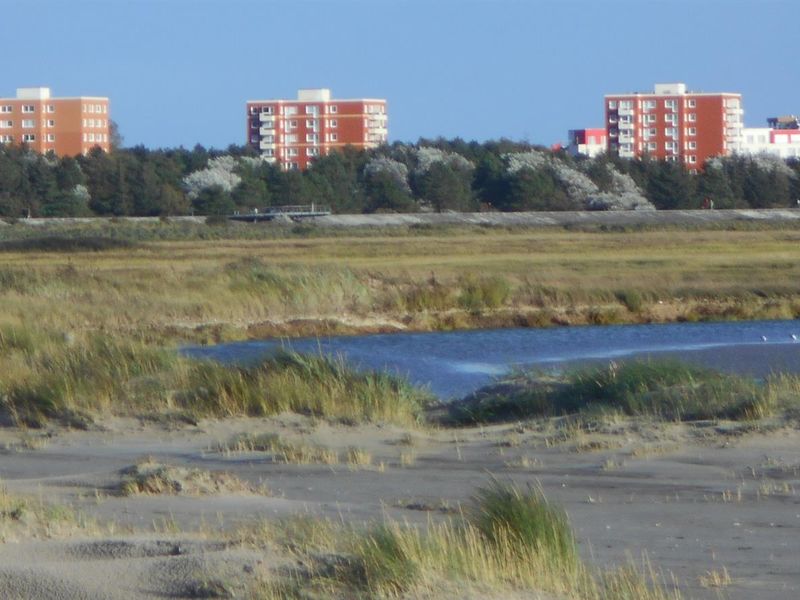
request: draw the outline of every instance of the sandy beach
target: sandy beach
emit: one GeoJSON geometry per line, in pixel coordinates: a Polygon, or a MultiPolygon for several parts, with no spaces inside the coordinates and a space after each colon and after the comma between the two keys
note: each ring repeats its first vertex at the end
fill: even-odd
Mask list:
{"type": "Polygon", "coordinates": [[[645,557],[689,598],[717,598],[720,588],[727,599],[794,599],[800,591],[796,560],[800,547],[800,432],[780,425],[755,427],[722,423],[660,424],[632,421],[607,424],[592,433],[567,433],[551,420],[471,429],[407,431],[391,427],[330,425],[293,414],[271,419],[228,419],[177,428],[125,419],[110,420],[89,431],[50,431],[0,430],[0,463],[7,492],[74,507],[90,525],[36,533],[0,522],[0,597],[9,598],[65,599],[235,597],[258,575],[278,569],[289,559],[228,541],[230,533],[259,521],[302,515],[355,523],[381,520],[387,516],[411,523],[447,518],[492,476],[541,487],[549,499],[566,507],[586,559],[597,565],[619,565],[645,557]],[[240,490],[211,493],[120,495],[120,485],[127,469],[145,459],[177,467],[230,474],[244,484],[240,490]],[[369,456],[368,463],[357,465],[342,458],[329,464],[294,464],[276,460],[270,453],[224,450],[226,443],[242,434],[275,433],[287,441],[325,447],[342,457],[355,446],[369,456]],[[716,587],[708,574],[727,572],[730,578],[716,587]]]}

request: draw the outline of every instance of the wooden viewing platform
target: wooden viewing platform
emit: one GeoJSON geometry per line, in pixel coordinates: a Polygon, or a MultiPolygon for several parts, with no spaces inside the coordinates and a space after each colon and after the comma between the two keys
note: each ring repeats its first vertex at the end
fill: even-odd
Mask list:
{"type": "Polygon", "coordinates": [[[261,221],[269,221],[279,218],[297,220],[304,218],[313,217],[326,216],[331,214],[331,207],[319,205],[313,203],[308,205],[289,205],[268,207],[261,210],[255,209],[251,212],[237,212],[227,217],[232,220],[256,222],[261,221]]]}

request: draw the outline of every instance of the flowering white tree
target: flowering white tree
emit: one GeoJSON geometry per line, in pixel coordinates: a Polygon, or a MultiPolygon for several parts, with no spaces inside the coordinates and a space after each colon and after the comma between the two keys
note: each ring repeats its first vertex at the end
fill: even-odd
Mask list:
{"type": "Polygon", "coordinates": [[[427,173],[434,164],[443,163],[455,170],[462,171],[470,171],[474,169],[473,163],[459,154],[445,151],[434,147],[428,147],[425,146],[417,148],[416,153],[417,165],[415,169],[415,174],[421,175],[427,173]]]}
{"type": "Polygon", "coordinates": [[[196,199],[203,190],[213,187],[218,187],[228,194],[241,183],[241,177],[234,172],[237,166],[237,159],[231,156],[222,156],[209,160],[207,168],[189,174],[182,180],[188,196],[191,200],[196,199]]]}
{"type": "Polygon", "coordinates": [[[411,191],[408,180],[408,168],[404,163],[384,156],[376,156],[369,161],[365,166],[364,171],[367,176],[384,173],[390,176],[398,185],[403,190],[410,195],[411,191]]]}

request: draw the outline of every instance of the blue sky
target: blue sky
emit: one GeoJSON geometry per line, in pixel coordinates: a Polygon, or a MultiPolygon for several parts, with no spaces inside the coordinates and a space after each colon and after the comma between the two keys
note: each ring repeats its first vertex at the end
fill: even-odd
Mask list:
{"type": "Polygon", "coordinates": [[[87,0],[3,0],[3,19],[0,25],[4,51],[0,96],[13,96],[16,86],[50,85],[55,95],[107,95],[126,145],[223,147],[244,142],[244,103],[249,99],[295,96],[298,87],[330,87],[335,97],[387,97],[391,141],[441,136],[481,140],[504,137],[544,144],[565,140],[567,129],[602,125],[602,96],[607,93],[650,90],[654,82],[685,81],[693,90],[742,92],[747,126],[762,126],[769,115],[800,112],[800,73],[797,69],[797,0],[87,0]]]}

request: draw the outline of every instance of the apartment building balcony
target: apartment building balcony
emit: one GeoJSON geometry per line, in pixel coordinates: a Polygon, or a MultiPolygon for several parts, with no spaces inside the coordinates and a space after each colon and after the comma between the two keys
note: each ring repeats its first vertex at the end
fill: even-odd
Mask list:
{"type": "Polygon", "coordinates": [[[259,129],[259,133],[262,135],[274,135],[275,133],[275,129],[274,125],[270,126],[263,126],[259,129]]]}
{"type": "Polygon", "coordinates": [[[259,118],[261,122],[265,121],[274,120],[275,118],[275,114],[271,113],[266,113],[263,112],[259,113],[259,118]]]}
{"type": "Polygon", "coordinates": [[[622,133],[620,133],[619,138],[619,142],[622,143],[633,143],[634,141],[634,136],[630,134],[622,133]]]}
{"type": "Polygon", "coordinates": [[[619,108],[618,111],[618,115],[621,116],[633,116],[634,112],[633,108],[619,108]]]}
{"type": "Polygon", "coordinates": [[[263,140],[259,143],[259,147],[261,150],[274,149],[276,148],[276,144],[274,141],[272,142],[263,141],[263,140]]]}

